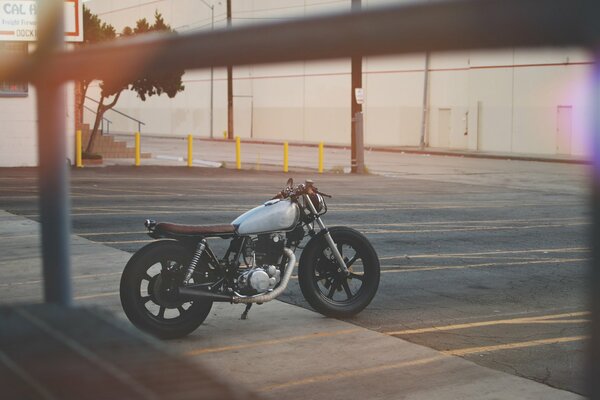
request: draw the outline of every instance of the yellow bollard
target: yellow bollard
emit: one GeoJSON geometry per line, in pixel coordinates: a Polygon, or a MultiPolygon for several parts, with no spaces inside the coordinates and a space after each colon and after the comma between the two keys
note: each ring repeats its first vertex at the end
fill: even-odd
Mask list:
{"type": "Polygon", "coordinates": [[[77,168],[81,168],[83,167],[82,158],[82,134],[81,130],[77,130],[76,133],[76,166],[77,168]]]}
{"type": "Polygon", "coordinates": [[[135,167],[140,166],[141,147],[140,144],[140,134],[141,133],[137,132],[135,134],[135,167]]]}
{"type": "Polygon", "coordinates": [[[236,169],[241,170],[241,145],[240,138],[238,137],[236,137],[236,169]]]}
{"type": "Polygon", "coordinates": [[[187,165],[188,167],[192,167],[193,157],[193,139],[192,135],[188,135],[188,148],[187,161],[187,165]]]}
{"type": "Polygon", "coordinates": [[[319,143],[318,152],[318,173],[323,173],[324,152],[324,146],[323,142],[321,142],[319,143]]]}
{"type": "Polygon", "coordinates": [[[287,141],[282,145],[284,146],[283,161],[283,172],[288,172],[288,154],[289,150],[288,143],[287,141]]]}
{"type": "Polygon", "coordinates": [[[223,130],[223,138],[226,140],[228,136],[227,133],[226,129],[224,132],[223,130]]]}

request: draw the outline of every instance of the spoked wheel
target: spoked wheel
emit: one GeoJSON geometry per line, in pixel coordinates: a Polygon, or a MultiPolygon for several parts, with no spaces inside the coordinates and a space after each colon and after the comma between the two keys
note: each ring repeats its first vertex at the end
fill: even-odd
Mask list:
{"type": "Polygon", "coordinates": [[[301,258],[298,272],[300,287],[305,298],[314,309],[325,315],[336,317],[346,317],[354,315],[361,311],[371,302],[378,288],[380,273],[379,261],[375,251],[366,238],[356,230],[343,227],[330,228],[330,233],[350,272],[348,276],[338,271],[339,267],[331,249],[323,236],[317,241],[309,242],[301,258]]]}
{"type": "Polygon", "coordinates": [[[190,258],[189,250],[177,242],[171,241],[158,241],[150,244],[139,251],[130,259],[122,275],[120,289],[121,301],[124,311],[131,322],[139,328],[159,338],[168,339],[183,337],[197,328],[207,317],[212,305],[212,301],[181,301],[178,297],[178,287],[181,283],[190,258]]]}

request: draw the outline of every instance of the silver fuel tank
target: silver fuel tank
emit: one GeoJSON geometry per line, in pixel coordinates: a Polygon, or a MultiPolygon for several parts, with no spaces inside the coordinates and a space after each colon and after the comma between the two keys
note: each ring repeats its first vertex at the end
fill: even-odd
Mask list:
{"type": "Polygon", "coordinates": [[[300,217],[300,211],[297,204],[289,200],[271,200],[239,216],[231,224],[236,227],[238,234],[243,235],[250,235],[270,232],[287,231],[294,229],[300,217]]]}

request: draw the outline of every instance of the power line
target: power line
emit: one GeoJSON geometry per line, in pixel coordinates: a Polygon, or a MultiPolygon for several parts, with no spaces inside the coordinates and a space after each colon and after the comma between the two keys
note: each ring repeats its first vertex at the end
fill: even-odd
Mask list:
{"type": "Polygon", "coordinates": [[[349,3],[349,0],[333,0],[319,3],[311,4],[307,4],[292,6],[273,7],[271,8],[257,9],[249,10],[235,11],[235,14],[252,13],[256,12],[273,11],[283,10],[290,9],[305,8],[318,6],[322,6],[331,4],[342,3],[349,3]]]}
{"type": "Polygon", "coordinates": [[[147,2],[135,5],[112,10],[101,13],[96,14],[98,15],[104,15],[122,11],[132,9],[151,4],[153,4],[166,1],[167,0],[153,0],[151,1],[147,1],[147,2]]]}

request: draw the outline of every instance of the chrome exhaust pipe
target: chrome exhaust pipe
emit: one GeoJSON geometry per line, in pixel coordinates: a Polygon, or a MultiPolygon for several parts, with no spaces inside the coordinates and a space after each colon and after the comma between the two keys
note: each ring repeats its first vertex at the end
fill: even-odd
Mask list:
{"type": "Polygon", "coordinates": [[[203,289],[188,287],[179,287],[179,297],[183,300],[191,301],[192,300],[208,300],[216,302],[233,302],[233,296],[220,293],[216,293],[203,289]]]}
{"type": "Polygon", "coordinates": [[[289,260],[287,264],[281,281],[278,287],[270,292],[265,293],[252,296],[244,296],[237,294],[233,296],[232,302],[237,304],[260,303],[264,303],[272,300],[279,296],[286,288],[288,284],[296,262],[296,258],[294,252],[288,248],[284,248],[283,251],[289,260]]]}

